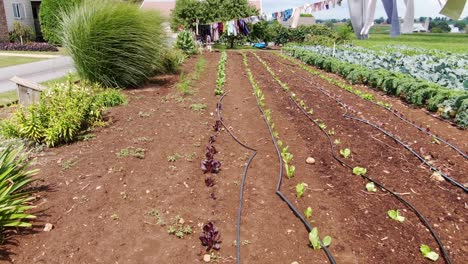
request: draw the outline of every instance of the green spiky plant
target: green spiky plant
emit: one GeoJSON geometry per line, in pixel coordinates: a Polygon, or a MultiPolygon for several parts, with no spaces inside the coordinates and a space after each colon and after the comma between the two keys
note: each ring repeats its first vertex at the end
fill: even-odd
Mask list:
{"type": "Polygon", "coordinates": [[[36,218],[32,215],[25,212],[32,208],[31,201],[35,199],[32,195],[32,193],[27,191],[26,188],[33,180],[33,175],[36,174],[37,170],[27,170],[27,168],[30,164],[26,161],[27,157],[23,152],[22,148],[14,148],[10,146],[0,151],[0,231],[5,227],[29,227],[32,225],[25,220],[36,218]]]}
{"type": "Polygon", "coordinates": [[[164,53],[166,48],[164,44],[165,36],[160,15],[156,12],[140,10],[137,5],[125,2],[108,0],[95,1],[91,0],[85,0],[67,13],[62,11],[60,24],[62,33],[61,42],[73,59],[75,66],[80,77],[107,87],[119,87],[124,88],[138,86],[156,72],[164,72],[164,53]]]}

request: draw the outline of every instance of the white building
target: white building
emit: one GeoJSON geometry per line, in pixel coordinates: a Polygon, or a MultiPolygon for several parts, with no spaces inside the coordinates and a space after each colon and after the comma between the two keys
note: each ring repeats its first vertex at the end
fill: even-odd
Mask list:
{"type": "Polygon", "coordinates": [[[39,18],[39,12],[40,8],[41,0],[0,0],[0,21],[1,32],[5,30],[5,27],[10,32],[13,28],[14,22],[19,22],[32,28],[35,32],[38,37],[41,37],[39,18]],[[4,12],[4,17],[1,13],[4,12]],[[2,19],[3,16],[5,20],[2,19]]]}

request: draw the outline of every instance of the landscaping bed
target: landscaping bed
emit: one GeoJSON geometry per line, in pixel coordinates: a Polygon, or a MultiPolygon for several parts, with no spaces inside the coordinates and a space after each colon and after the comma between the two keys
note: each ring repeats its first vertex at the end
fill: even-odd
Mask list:
{"type": "MultiPolygon", "coordinates": [[[[203,225],[212,220],[221,233],[221,250],[208,252],[212,263],[235,263],[237,258],[236,245],[240,245],[240,263],[330,263],[322,250],[313,250],[309,241],[309,231],[277,193],[280,164],[275,147],[279,140],[294,157],[286,164],[295,166],[295,173],[289,180],[284,170],[280,191],[301,214],[310,206],[313,214],[306,218],[310,226],[318,228],[320,237],[331,236],[331,243],[327,248],[337,263],[429,263],[419,252],[420,244],[426,244],[440,255],[438,262],[451,263],[444,258],[438,244],[419,217],[424,216],[455,263],[464,263],[468,254],[465,239],[466,227],[466,192],[450,182],[431,180],[432,170],[403,146],[374,127],[342,116],[346,111],[336,98],[351,109],[348,114],[376,123],[425,158],[438,171],[462,184],[468,183],[468,162],[462,154],[414,127],[411,123],[430,128],[431,132],[457,147],[465,154],[468,148],[467,132],[429,115],[422,109],[410,108],[398,99],[386,96],[364,86],[352,86],[397,109],[410,123],[405,122],[392,113],[301,68],[298,61],[292,61],[270,52],[227,52],[227,60],[219,52],[207,53],[188,59],[183,67],[183,80],[177,75],[166,75],[151,79],[143,88],[125,91],[129,104],[110,109],[105,116],[107,126],[93,130],[80,142],[55,148],[46,148],[37,158],[36,168],[40,169],[35,187],[39,190],[32,229],[11,230],[5,234],[7,243],[2,249],[3,260],[20,263],[202,263],[206,252],[199,239],[203,225]],[[366,168],[366,174],[413,205],[418,211],[418,215],[387,191],[367,192],[368,179],[360,177],[332,156],[349,147],[351,152],[348,158],[341,157],[349,164],[366,168]],[[205,159],[206,146],[214,146],[217,151],[215,159],[220,162],[220,172],[203,174],[199,163],[205,159]],[[239,141],[256,150],[257,154],[249,165],[242,193],[242,176],[252,152],[240,145],[227,133],[228,128],[239,141]],[[399,210],[405,221],[399,222],[389,218],[388,210],[399,210]],[[217,108],[221,109],[224,127],[214,131],[218,117],[217,108]],[[292,94],[310,113],[311,121],[291,98],[292,94]],[[298,198],[296,187],[305,182],[305,192],[298,198]],[[241,214],[240,241],[236,241],[239,212],[241,214]],[[48,232],[43,231],[45,223],[52,223],[54,228],[48,232]],[[269,132],[267,123],[274,126],[275,137],[269,132]],[[331,149],[329,138],[340,142],[331,149]],[[207,178],[214,180],[214,186],[207,188],[207,178]],[[243,193],[243,208],[239,208],[239,196],[243,193]],[[222,102],[214,93],[224,94],[222,102]],[[258,109],[264,109],[270,110],[264,115],[258,109]],[[259,100],[259,89],[264,98],[259,100]]],[[[343,82],[338,76],[320,71],[324,75],[343,82]]]]}

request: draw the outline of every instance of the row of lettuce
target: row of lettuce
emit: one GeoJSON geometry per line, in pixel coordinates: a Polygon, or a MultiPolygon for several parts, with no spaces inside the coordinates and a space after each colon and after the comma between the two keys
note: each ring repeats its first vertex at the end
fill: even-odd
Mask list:
{"type": "Polygon", "coordinates": [[[290,46],[283,49],[292,56],[299,59],[305,63],[314,66],[332,73],[339,74],[353,84],[362,84],[379,89],[390,95],[395,95],[416,106],[423,107],[432,112],[438,112],[443,118],[452,119],[462,128],[468,128],[468,91],[459,89],[451,89],[422,79],[416,78],[408,74],[398,72],[394,72],[386,69],[371,69],[362,65],[341,60],[335,57],[320,53],[309,47],[290,46]]]}

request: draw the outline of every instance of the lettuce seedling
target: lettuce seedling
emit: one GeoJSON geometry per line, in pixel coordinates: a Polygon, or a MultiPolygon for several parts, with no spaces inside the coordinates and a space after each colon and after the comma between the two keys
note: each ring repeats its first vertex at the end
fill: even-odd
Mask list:
{"type": "Polygon", "coordinates": [[[400,222],[404,222],[405,219],[406,218],[400,215],[398,210],[389,210],[388,212],[388,216],[392,219],[400,222]]]}
{"type": "Polygon", "coordinates": [[[342,149],[341,148],[340,153],[344,158],[348,158],[350,156],[351,152],[352,151],[348,148],[344,148],[346,149],[342,149]]]}
{"type": "Polygon", "coordinates": [[[301,198],[304,194],[306,188],[306,184],[304,183],[300,183],[296,185],[296,196],[297,198],[301,198]]]}
{"type": "Polygon", "coordinates": [[[354,167],[353,170],[353,174],[358,175],[358,176],[365,175],[367,173],[367,169],[366,168],[358,167],[354,167]]]}
{"type": "Polygon", "coordinates": [[[288,179],[290,179],[294,176],[295,172],[295,166],[293,165],[289,165],[286,163],[285,162],[285,167],[288,179]]]}
{"type": "Polygon", "coordinates": [[[377,188],[376,188],[374,183],[372,182],[370,182],[366,184],[366,188],[368,192],[377,192],[377,188]]]}
{"type": "MultiPolygon", "coordinates": [[[[312,230],[309,234],[309,240],[313,248],[313,249],[318,250],[316,249],[321,249],[320,240],[317,227],[316,227],[312,229],[312,230]]],[[[325,236],[327,237],[324,237],[322,242],[325,247],[328,247],[331,243],[332,238],[329,236],[325,236]]]]}
{"type": "Polygon", "coordinates": [[[339,139],[335,139],[334,142],[334,144],[338,145],[341,144],[341,140],[339,139]]]}
{"type": "Polygon", "coordinates": [[[311,207],[309,207],[304,211],[304,216],[305,214],[306,218],[310,218],[312,215],[312,213],[313,211],[311,207]]]}
{"type": "Polygon", "coordinates": [[[428,245],[422,244],[420,247],[420,251],[424,257],[429,259],[433,261],[437,261],[439,257],[439,256],[436,252],[432,251],[428,245]]]}

